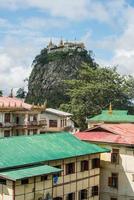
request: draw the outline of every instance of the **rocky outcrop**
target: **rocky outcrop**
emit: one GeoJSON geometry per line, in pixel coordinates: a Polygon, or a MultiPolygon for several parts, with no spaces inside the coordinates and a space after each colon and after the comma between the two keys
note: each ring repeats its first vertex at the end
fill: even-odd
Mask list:
{"type": "Polygon", "coordinates": [[[78,71],[81,67],[82,61],[91,65],[91,67],[96,67],[96,63],[93,60],[89,51],[88,53],[85,49],[80,52],[76,49],[72,51],[62,52],[56,52],[49,54],[47,53],[47,49],[43,49],[39,55],[35,57],[35,58],[33,62],[33,69],[29,78],[28,87],[28,93],[26,99],[27,102],[32,103],[34,102],[35,104],[39,103],[43,103],[46,99],[47,101],[49,106],[54,108],[58,108],[61,103],[65,103],[69,100],[67,94],[66,96],[65,92],[67,89],[64,80],[70,79],[77,78],[77,75],[78,71]]]}

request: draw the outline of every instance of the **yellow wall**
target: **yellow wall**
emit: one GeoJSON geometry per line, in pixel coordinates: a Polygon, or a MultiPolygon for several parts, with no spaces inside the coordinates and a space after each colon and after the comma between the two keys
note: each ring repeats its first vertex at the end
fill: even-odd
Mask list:
{"type": "MultiPolygon", "coordinates": [[[[97,155],[83,156],[81,157],[62,160],[56,161],[52,161],[46,164],[48,164],[52,166],[61,165],[61,168],[64,169],[64,170],[58,180],[57,184],[54,184],[52,180],[52,175],[48,175],[48,180],[42,181],[40,176],[31,178],[29,178],[29,184],[22,185],[20,181],[16,181],[15,184],[15,200],[31,200],[36,199],[38,200],[39,197],[45,197],[48,192],[53,198],[56,197],[61,197],[65,200],[68,193],[75,192],[76,198],[74,199],[78,199],[78,192],[83,189],[88,189],[89,193],[88,194],[88,200],[99,200],[99,196],[97,196],[91,197],[91,190],[92,186],[97,185],[99,186],[99,182],[100,182],[99,178],[100,174],[100,170],[99,168],[93,169],[91,169],[91,159],[99,157],[99,154],[95,154],[97,155]],[[65,170],[66,164],[71,162],[75,162],[75,173],[73,174],[67,175],[65,174],[65,170]],[[89,160],[90,165],[89,166],[89,170],[87,171],[81,172],[80,165],[82,160],[89,160]]],[[[3,186],[6,189],[2,191],[2,185],[0,185],[0,200],[13,200],[13,192],[12,187],[13,189],[13,183],[9,180],[10,184],[3,186]],[[6,190],[8,191],[8,195],[7,197],[5,191],[6,190]],[[2,193],[4,193],[3,198],[2,197],[2,193]]]]}

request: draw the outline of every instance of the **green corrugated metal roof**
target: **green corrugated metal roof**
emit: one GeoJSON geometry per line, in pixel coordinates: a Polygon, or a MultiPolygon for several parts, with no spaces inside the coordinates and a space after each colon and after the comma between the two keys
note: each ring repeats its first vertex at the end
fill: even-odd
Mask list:
{"type": "Polygon", "coordinates": [[[0,177],[1,177],[11,180],[15,181],[17,180],[31,177],[36,176],[55,173],[62,171],[62,170],[51,166],[45,165],[41,165],[43,166],[39,166],[24,168],[14,170],[10,170],[6,171],[0,173],[0,177]]]}
{"type": "Polygon", "coordinates": [[[127,112],[129,111],[125,110],[113,110],[111,115],[110,113],[109,115],[109,111],[107,110],[103,110],[102,113],[94,117],[86,119],[88,120],[86,121],[93,122],[111,122],[115,123],[122,122],[122,123],[125,122],[123,123],[129,122],[127,123],[131,122],[130,123],[134,122],[134,115],[128,115],[127,112]]]}
{"type": "Polygon", "coordinates": [[[99,153],[108,151],[107,149],[99,147],[99,146],[93,144],[89,144],[81,141],[71,134],[66,132],[62,132],[60,133],[50,133],[37,135],[29,136],[18,136],[0,139],[0,169],[5,168],[18,166],[32,164],[51,160],[62,159],[66,158],[79,156],[88,154],[99,153]]]}

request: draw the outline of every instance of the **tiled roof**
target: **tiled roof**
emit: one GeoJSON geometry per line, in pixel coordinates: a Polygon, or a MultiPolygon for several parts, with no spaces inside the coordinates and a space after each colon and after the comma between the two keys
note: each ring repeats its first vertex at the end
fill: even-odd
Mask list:
{"type": "Polygon", "coordinates": [[[13,98],[9,97],[0,97],[0,107],[4,108],[4,107],[8,108],[6,107],[11,108],[22,108],[28,110],[30,110],[32,107],[32,105],[26,103],[22,100],[14,97],[13,98]]]}
{"type": "Polygon", "coordinates": [[[129,123],[134,122],[134,115],[132,115],[126,114],[129,112],[126,110],[113,110],[112,113],[109,113],[109,110],[103,110],[101,114],[98,115],[91,118],[87,118],[87,121],[92,122],[107,122],[112,123],[110,122],[117,123],[115,122],[120,123],[129,123]]]}
{"type": "Polygon", "coordinates": [[[80,139],[84,141],[100,142],[109,143],[115,143],[127,145],[134,145],[134,124],[102,124],[97,127],[81,132],[76,133],[75,136],[80,139]]]}
{"type": "Polygon", "coordinates": [[[89,144],[81,141],[75,137],[71,134],[66,132],[61,132],[59,133],[50,133],[37,135],[29,136],[19,136],[7,138],[4,138],[0,139],[0,169],[5,168],[33,164],[51,160],[63,159],[67,158],[80,156],[89,154],[100,153],[108,151],[107,149],[99,147],[99,146],[93,144],[89,144]]]}

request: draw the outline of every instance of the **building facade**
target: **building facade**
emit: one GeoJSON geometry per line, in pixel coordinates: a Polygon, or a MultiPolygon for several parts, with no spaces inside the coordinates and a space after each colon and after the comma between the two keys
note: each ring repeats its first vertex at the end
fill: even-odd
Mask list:
{"type": "Polygon", "coordinates": [[[46,108],[46,110],[40,114],[42,115],[40,116],[42,120],[45,119],[46,119],[46,126],[44,130],[42,130],[43,132],[46,131],[46,132],[49,131],[61,131],[66,129],[72,131],[74,130],[74,123],[71,118],[73,115],[70,113],[65,112],[58,110],[50,108],[46,108]]]}
{"type": "Polygon", "coordinates": [[[39,134],[41,129],[46,125],[46,123],[45,119],[40,119],[40,114],[44,109],[45,111],[45,105],[39,106],[31,105],[26,103],[22,100],[12,97],[0,97],[0,137],[5,137],[22,135],[26,135],[39,134]]]}
{"type": "Polygon", "coordinates": [[[134,143],[134,124],[126,124],[121,123],[123,124],[103,124],[83,132],[76,133],[76,137],[77,137],[82,140],[87,142],[91,142],[99,145],[102,147],[109,148],[111,151],[111,153],[105,153],[101,155],[101,160],[100,193],[100,200],[133,200],[134,198],[134,143]]]}
{"type": "Polygon", "coordinates": [[[99,200],[100,169],[99,163],[100,159],[100,153],[104,153],[108,150],[92,144],[87,144],[77,139],[71,134],[63,132],[61,133],[47,134],[43,134],[31,136],[24,136],[16,137],[4,138],[0,140],[0,150],[3,154],[0,158],[0,200],[43,200],[41,199],[48,200],[86,200],[84,199],[93,200],[99,200]]]}

